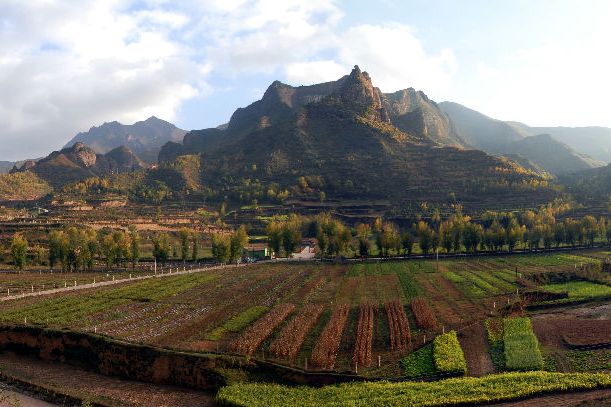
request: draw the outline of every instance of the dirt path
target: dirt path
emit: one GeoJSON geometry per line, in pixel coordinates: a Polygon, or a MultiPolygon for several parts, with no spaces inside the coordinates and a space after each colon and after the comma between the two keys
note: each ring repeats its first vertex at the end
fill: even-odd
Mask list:
{"type": "Polygon", "coordinates": [[[18,356],[8,353],[0,353],[0,368],[3,374],[9,377],[19,379],[44,389],[48,389],[80,399],[91,400],[102,405],[124,406],[161,407],[167,406],[180,407],[210,407],[215,406],[213,395],[200,391],[171,386],[122,380],[101,375],[75,368],[65,364],[48,362],[32,358],[18,356]]]}
{"type": "Polygon", "coordinates": [[[459,331],[458,336],[460,343],[465,355],[467,366],[469,376],[482,376],[494,372],[494,367],[490,356],[486,333],[483,323],[479,322],[463,330],[459,331]]]}
{"type": "Polygon", "coordinates": [[[607,407],[611,406],[611,389],[603,389],[590,391],[550,395],[535,397],[520,401],[507,402],[487,405],[497,407],[607,407]]]}

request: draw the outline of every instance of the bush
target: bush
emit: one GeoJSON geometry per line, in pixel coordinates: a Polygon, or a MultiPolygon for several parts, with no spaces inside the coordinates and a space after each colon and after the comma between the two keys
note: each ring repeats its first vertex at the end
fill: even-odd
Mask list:
{"type": "Polygon", "coordinates": [[[503,322],[503,333],[505,364],[507,369],[512,370],[541,370],[543,367],[543,359],[539,347],[538,341],[532,329],[530,318],[506,318],[503,322]]]}
{"type": "Polygon", "coordinates": [[[438,336],[434,339],[433,350],[434,360],[436,369],[441,373],[454,373],[465,374],[467,370],[466,361],[455,331],[451,331],[451,332],[438,336]]]}

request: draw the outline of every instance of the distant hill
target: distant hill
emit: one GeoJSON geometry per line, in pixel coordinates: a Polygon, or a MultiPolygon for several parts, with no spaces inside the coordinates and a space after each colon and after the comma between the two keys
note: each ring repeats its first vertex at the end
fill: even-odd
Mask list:
{"type": "Polygon", "coordinates": [[[544,134],[548,134],[557,140],[569,146],[580,153],[585,154],[597,160],[607,163],[611,163],[611,128],[601,127],[533,127],[517,122],[507,122],[529,135],[544,134]]]}
{"type": "Polygon", "coordinates": [[[0,174],[0,201],[19,201],[36,200],[41,198],[51,192],[52,189],[50,185],[31,171],[25,171],[8,174],[0,174]]]}
{"type": "Polygon", "coordinates": [[[105,154],[98,154],[92,149],[82,143],[78,142],[71,147],[53,152],[48,156],[35,162],[27,161],[17,170],[12,173],[25,172],[31,172],[55,188],[90,177],[105,175],[118,172],[129,172],[144,168],[142,161],[137,157],[125,146],[118,147],[105,154]]]}
{"type": "Polygon", "coordinates": [[[368,74],[355,67],[352,72],[336,81],[308,86],[293,87],[277,81],[271,84],[261,99],[244,108],[237,109],[226,127],[193,131],[186,134],[182,144],[173,142],[165,144],[159,155],[160,165],[169,165],[180,156],[200,157],[201,172],[200,181],[208,190],[207,195],[225,196],[244,201],[255,198],[260,200],[285,194],[312,198],[320,192],[333,199],[386,199],[395,202],[442,201],[447,202],[450,196],[460,200],[483,201],[494,196],[502,196],[511,200],[528,200],[529,204],[548,198],[544,177],[525,169],[513,161],[494,157],[481,151],[463,149],[468,145],[444,112],[423,93],[410,89],[388,94],[374,87],[368,74]],[[533,197],[532,190],[538,190],[541,194],[533,197]]]}
{"type": "Polygon", "coordinates": [[[154,163],[157,159],[160,148],[169,141],[181,141],[186,132],[167,122],[153,116],[144,121],[138,122],[132,125],[125,125],[115,121],[97,127],[93,127],[88,131],[77,134],[65,147],[70,147],[79,142],[88,146],[98,153],[104,154],[120,146],[125,146],[128,148],[143,161],[149,163],[154,163]]]}
{"type": "Polygon", "coordinates": [[[0,161],[0,174],[5,174],[10,172],[10,170],[14,167],[16,163],[15,162],[5,161],[0,161]]]}
{"type": "Polygon", "coordinates": [[[443,102],[438,105],[450,118],[455,127],[458,134],[464,141],[473,147],[494,154],[512,157],[518,155],[531,162],[537,166],[552,174],[559,174],[579,171],[604,165],[604,163],[588,156],[577,152],[569,146],[559,141],[547,134],[533,133],[532,128],[494,119],[459,104],[451,102],[443,102]]]}

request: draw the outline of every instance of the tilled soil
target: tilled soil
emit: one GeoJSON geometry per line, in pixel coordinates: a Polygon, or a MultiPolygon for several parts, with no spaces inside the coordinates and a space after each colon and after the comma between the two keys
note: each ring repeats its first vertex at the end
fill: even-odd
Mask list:
{"type": "Polygon", "coordinates": [[[535,397],[525,400],[493,404],[487,405],[497,407],[607,407],[611,406],[611,389],[603,389],[592,391],[558,394],[535,397]]]}
{"type": "Polygon", "coordinates": [[[470,376],[481,376],[495,372],[489,351],[484,324],[480,322],[458,332],[458,338],[464,353],[467,364],[467,374],[470,376]]]}
{"type": "Polygon", "coordinates": [[[48,362],[7,353],[0,353],[0,368],[4,374],[44,388],[49,389],[78,398],[91,400],[101,404],[116,407],[206,407],[215,406],[214,395],[205,392],[171,386],[121,380],[78,369],[64,364],[48,362]]]}

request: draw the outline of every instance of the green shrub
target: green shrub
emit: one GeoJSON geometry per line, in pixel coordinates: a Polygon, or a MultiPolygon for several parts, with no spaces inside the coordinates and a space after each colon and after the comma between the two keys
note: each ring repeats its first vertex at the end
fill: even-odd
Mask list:
{"type": "Polygon", "coordinates": [[[487,376],[480,378],[456,378],[435,382],[399,382],[395,383],[381,382],[348,383],[320,388],[304,387],[291,387],[275,384],[243,383],[221,388],[217,395],[217,402],[223,406],[241,406],[264,407],[287,406],[295,407],[310,406],[351,406],[355,407],[366,406],[435,406],[461,404],[475,404],[488,403],[514,399],[558,391],[573,391],[585,389],[606,388],[611,387],[611,374],[568,374],[544,372],[521,372],[487,376]]]}
{"type": "Polygon", "coordinates": [[[467,370],[466,361],[455,331],[450,332],[436,337],[433,344],[433,351],[435,367],[440,373],[456,373],[465,374],[467,370]]]}
{"type": "Polygon", "coordinates": [[[543,359],[539,347],[538,341],[532,329],[530,318],[506,318],[503,322],[503,331],[504,351],[506,368],[510,370],[541,370],[543,367],[543,359]]]}

